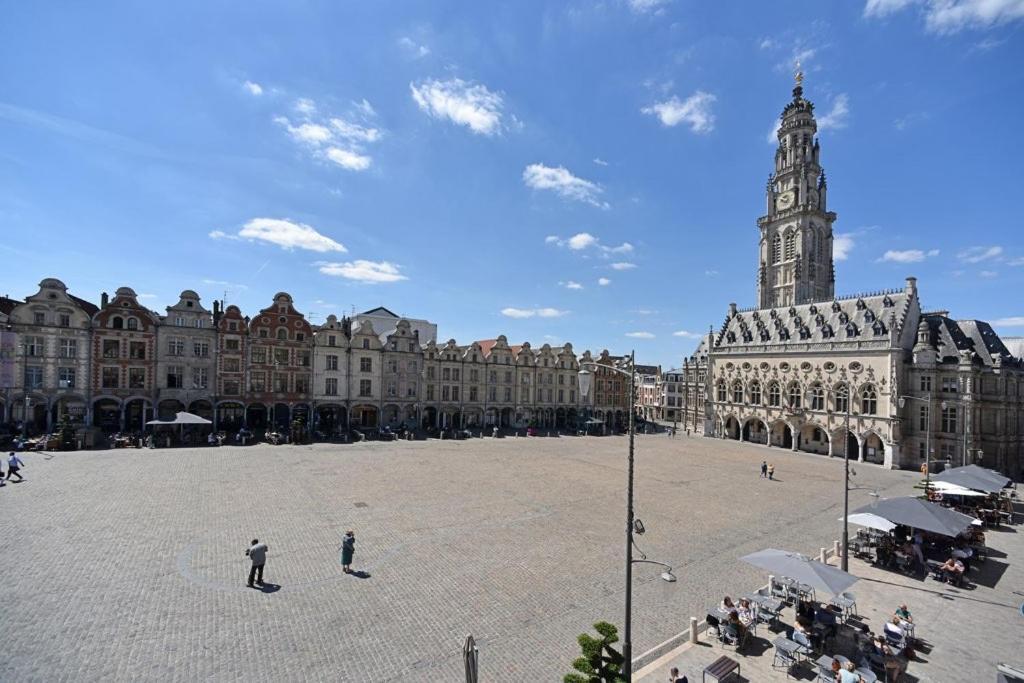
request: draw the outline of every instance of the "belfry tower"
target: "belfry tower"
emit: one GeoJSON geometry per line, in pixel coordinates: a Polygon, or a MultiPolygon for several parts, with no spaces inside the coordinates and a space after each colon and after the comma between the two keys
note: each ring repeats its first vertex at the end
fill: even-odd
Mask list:
{"type": "Polygon", "coordinates": [[[769,176],[766,191],[766,214],[757,220],[760,233],[758,284],[759,308],[771,308],[832,299],[834,295],[833,224],[837,215],[827,210],[827,185],[824,172],[819,161],[819,142],[816,137],[817,127],[811,102],[803,98],[803,73],[797,70],[792,100],[783,110],[777,135],[779,143],[776,151],[774,172],[769,176]]]}

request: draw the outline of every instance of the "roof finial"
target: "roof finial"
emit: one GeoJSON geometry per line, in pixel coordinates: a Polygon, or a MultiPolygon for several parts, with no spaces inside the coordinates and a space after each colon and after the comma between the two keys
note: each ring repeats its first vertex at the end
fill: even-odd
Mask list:
{"type": "Polygon", "coordinates": [[[800,60],[796,60],[795,65],[796,70],[794,74],[795,84],[797,87],[801,87],[804,78],[804,74],[801,68],[801,64],[800,60]]]}

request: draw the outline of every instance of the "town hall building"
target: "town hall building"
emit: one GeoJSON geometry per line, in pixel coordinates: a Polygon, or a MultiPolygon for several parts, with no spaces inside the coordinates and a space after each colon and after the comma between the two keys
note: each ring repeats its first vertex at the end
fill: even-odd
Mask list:
{"type": "MultiPolygon", "coordinates": [[[[909,276],[900,288],[836,297],[832,226],[838,216],[830,209],[813,104],[804,98],[800,73],[792,97],[782,112],[773,172],[767,184],[765,214],[758,219],[757,307],[743,310],[731,303],[723,326],[709,334],[684,366],[707,370],[703,393],[704,432],[710,435],[830,456],[845,455],[891,468],[917,469],[927,461],[943,461],[956,465],[975,463],[1021,477],[1024,418],[1024,363],[1012,354],[987,322],[951,318],[946,310],[923,310],[917,280],[909,276]]],[[[696,410],[689,394],[684,414],[696,410]]]]}

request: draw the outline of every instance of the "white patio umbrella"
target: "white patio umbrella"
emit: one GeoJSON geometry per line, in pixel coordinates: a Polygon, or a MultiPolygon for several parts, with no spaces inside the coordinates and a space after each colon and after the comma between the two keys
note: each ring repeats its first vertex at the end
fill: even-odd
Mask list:
{"type": "Polygon", "coordinates": [[[986,493],[948,482],[935,480],[931,482],[931,487],[945,495],[957,495],[967,497],[987,497],[986,493]]]}
{"type": "Polygon", "coordinates": [[[785,576],[814,588],[834,595],[841,593],[858,581],[858,577],[834,567],[820,562],[798,553],[770,548],[739,558],[743,561],[766,570],[780,576],[785,576]]]}
{"type": "MultiPolygon", "coordinates": [[[[895,528],[896,524],[880,516],[869,513],[856,513],[848,516],[847,520],[849,523],[864,527],[876,529],[887,532],[895,528]]],[[[841,517],[838,521],[842,521],[841,517]]]]}

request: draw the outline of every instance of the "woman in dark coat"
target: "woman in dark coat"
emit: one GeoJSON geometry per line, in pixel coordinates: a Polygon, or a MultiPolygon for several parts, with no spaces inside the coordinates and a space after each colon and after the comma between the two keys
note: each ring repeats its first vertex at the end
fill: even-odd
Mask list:
{"type": "Polygon", "coordinates": [[[355,542],[354,533],[352,530],[348,530],[343,538],[341,548],[341,562],[344,573],[351,573],[351,564],[353,559],[355,542]]]}

